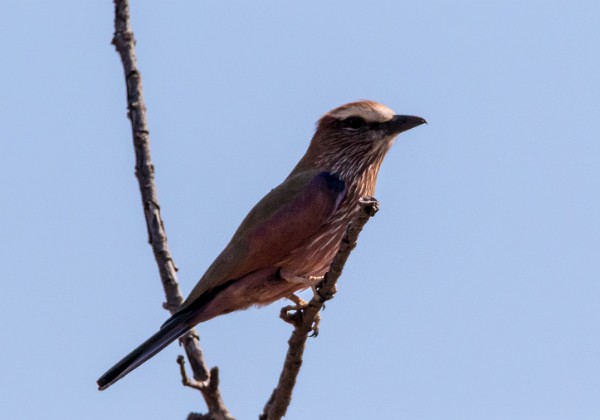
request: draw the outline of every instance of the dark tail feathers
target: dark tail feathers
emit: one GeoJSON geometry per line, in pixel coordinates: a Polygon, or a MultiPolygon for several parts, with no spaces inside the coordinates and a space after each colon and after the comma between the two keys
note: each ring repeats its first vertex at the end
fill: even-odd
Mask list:
{"type": "Polygon", "coordinates": [[[160,330],[126,356],[97,380],[99,390],[104,390],[155,355],[172,342],[177,339],[189,330],[194,325],[189,325],[189,314],[183,313],[176,314],[163,324],[160,330]]]}

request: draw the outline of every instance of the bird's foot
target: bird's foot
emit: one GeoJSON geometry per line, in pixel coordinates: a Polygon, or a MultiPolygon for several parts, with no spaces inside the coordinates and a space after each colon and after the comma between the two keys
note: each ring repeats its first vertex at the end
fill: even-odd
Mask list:
{"type": "Polygon", "coordinates": [[[334,285],[327,293],[323,292],[322,287],[322,282],[319,282],[312,288],[314,296],[321,300],[323,304],[323,310],[325,306],[325,302],[332,299],[337,291],[337,289],[334,285]]]}
{"type": "Polygon", "coordinates": [[[293,310],[297,310],[302,309],[308,305],[308,302],[304,300],[298,296],[294,294],[289,295],[291,296],[286,297],[296,305],[294,306],[287,306],[293,310]]]}
{"type": "MultiPolygon", "coordinates": [[[[294,294],[287,297],[291,301],[295,304],[293,305],[289,305],[282,308],[280,312],[280,317],[286,322],[290,323],[296,327],[301,325],[302,321],[303,313],[305,309],[310,303],[306,301],[294,294]]],[[[318,312],[311,327],[310,337],[316,337],[319,332],[320,315],[318,312]]]]}

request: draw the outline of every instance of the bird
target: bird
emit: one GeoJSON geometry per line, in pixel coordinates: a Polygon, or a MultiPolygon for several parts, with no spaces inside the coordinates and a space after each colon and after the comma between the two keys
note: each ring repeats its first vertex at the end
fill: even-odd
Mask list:
{"type": "Polygon", "coordinates": [[[251,209],[224,249],[211,264],[180,307],[161,327],[157,332],[117,363],[97,380],[98,389],[104,390],[145,362],[196,325],[221,315],[255,306],[264,306],[283,298],[293,298],[294,293],[315,286],[325,275],[339,247],[342,236],[356,213],[360,198],[374,196],[378,173],[384,157],[398,134],[426,123],[424,118],[408,115],[399,115],[383,104],[368,100],[360,100],[340,106],[323,115],[317,123],[315,132],[306,152],[284,181],[268,193],[251,209]]]}

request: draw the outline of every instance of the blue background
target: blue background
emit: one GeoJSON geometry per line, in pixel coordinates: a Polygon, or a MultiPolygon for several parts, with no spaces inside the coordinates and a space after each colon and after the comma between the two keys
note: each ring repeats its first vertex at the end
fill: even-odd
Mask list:
{"type": "MultiPolygon", "coordinates": [[[[387,418],[414,420],[461,419],[597,419],[600,415],[600,256],[600,3],[592,1],[323,1],[270,2],[132,1],[133,24],[146,98],[159,197],[183,292],[187,293],[228,240],[250,206],[286,176],[307,147],[318,117],[336,105],[362,98],[377,100],[402,113],[424,116],[430,124],[401,135],[383,164],[377,191],[382,210],[367,226],[339,284],[339,292],[323,314],[320,337],[309,341],[288,419],[387,418]]],[[[196,391],[182,388],[175,358],[182,350],[174,344],[105,393],[96,391],[95,381],[102,372],[158,328],[166,318],[158,275],[147,239],[136,179],[121,64],[110,42],[113,30],[113,2],[107,1],[3,2],[0,18],[1,81],[0,112],[0,260],[2,264],[1,418],[87,419],[184,418],[188,412],[206,410],[196,391]]],[[[277,381],[291,328],[278,319],[280,303],[211,320],[199,328],[208,364],[221,367],[223,398],[239,419],[257,418],[277,381]]]]}

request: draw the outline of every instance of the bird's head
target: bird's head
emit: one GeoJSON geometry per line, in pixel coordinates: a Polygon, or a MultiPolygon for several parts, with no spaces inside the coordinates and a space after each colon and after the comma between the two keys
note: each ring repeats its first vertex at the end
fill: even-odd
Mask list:
{"type": "Polygon", "coordinates": [[[364,100],[346,104],[334,109],[327,113],[318,121],[316,131],[306,154],[300,162],[297,167],[312,167],[337,173],[343,178],[357,176],[370,169],[374,170],[376,175],[382,160],[397,135],[426,122],[423,118],[414,116],[396,115],[389,107],[373,101],[364,100]]]}

